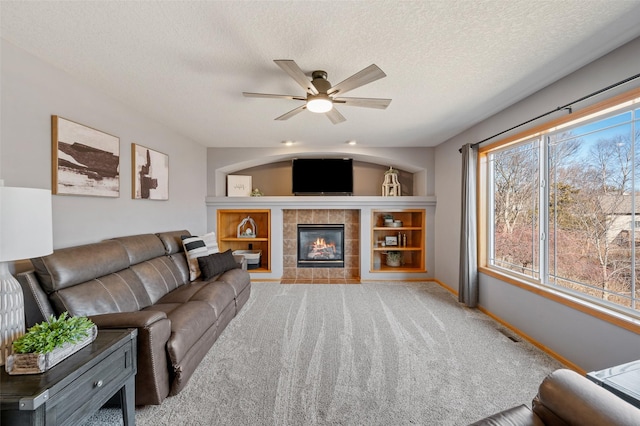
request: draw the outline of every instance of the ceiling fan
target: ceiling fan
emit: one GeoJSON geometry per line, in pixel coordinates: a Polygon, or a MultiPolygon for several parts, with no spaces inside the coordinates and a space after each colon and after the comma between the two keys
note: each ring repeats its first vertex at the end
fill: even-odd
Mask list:
{"type": "Polygon", "coordinates": [[[267,94],[243,92],[245,97],[274,98],[304,101],[304,104],[276,118],[275,120],[286,120],[306,109],[316,113],[325,113],[334,125],[346,121],[344,116],[336,110],[335,104],[382,109],[386,109],[392,99],[341,97],[344,93],[387,76],[375,63],[369,66],[334,86],[327,80],[327,73],[321,70],[313,71],[311,81],[293,60],[273,60],[276,64],[294,79],[306,92],[306,96],[267,94]]]}

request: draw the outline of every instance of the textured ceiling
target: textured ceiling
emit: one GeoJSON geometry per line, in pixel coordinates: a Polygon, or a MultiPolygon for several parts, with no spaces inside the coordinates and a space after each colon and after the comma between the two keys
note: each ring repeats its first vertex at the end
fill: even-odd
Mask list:
{"type": "Polygon", "coordinates": [[[352,139],[365,146],[434,146],[640,35],[640,1],[535,0],[333,1],[105,1],[96,2],[0,1],[1,37],[205,146],[274,147],[288,139],[309,147],[338,146],[352,139]],[[339,110],[348,121],[334,126],[325,116],[304,111],[285,122],[273,119],[300,105],[300,101],[244,98],[242,91],[303,95],[302,89],[272,61],[276,59],[294,59],[306,74],[318,69],[326,70],[333,85],[375,62],[388,76],[350,92],[347,96],[393,98],[386,110],[342,106],[339,110]]]}

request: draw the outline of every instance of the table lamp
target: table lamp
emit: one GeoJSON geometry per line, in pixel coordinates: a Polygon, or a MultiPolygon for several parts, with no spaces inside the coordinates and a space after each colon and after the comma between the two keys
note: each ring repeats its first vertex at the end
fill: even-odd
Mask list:
{"type": "Polygon", "coordinates": [[[10,272],[9,267],[10,262],[40,256],[51,254],[53,250],[52,235],[52,203],[50,190],[24,188],[4,187],[0,180],[0,366],[4,365],[6,358],[11,354],[13,341],[25,333],[24,299],[20,284],[10,272]]]}

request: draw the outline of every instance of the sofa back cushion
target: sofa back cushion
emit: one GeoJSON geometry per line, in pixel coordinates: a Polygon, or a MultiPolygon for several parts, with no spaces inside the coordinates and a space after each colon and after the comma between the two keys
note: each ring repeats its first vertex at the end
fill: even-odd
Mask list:
{"type": "Polygon", "coordinates": [[[111,240],[120,242],[127,254],[131,266],[150,259],[165,255],[164,246],[157,236],[153,234],[140,234],[142,235],[137,235],[114,238],[111,240]]]}
{"type": "Polygon", "coordinates": [[[139,278],[131,269],[127,268],[117,272],[98,277],[86,282],[59,290],[50,295],[50,299],[57,313],[67,311],[74,316],[83,315],[85,316],[121,312],[131,312],[140,310],[151,305],[151,301],[147,292],[139,278]]]}
{"type": "Polygon", "coordinates": [[[54,250],[53,254],[46,256],[31,259],[36,274],[44,290],[49,294],[61,289],[69,287],[127,268],[129,264],[129,259],[126,251],[120,243],[112,241],[103,242],[54,250]]]}
{"type": "Polygon", "coordinates": [[[181,274],[183,283],[189,282],[190,278],[189,266],[184,251],[181,237],[184,235],[191,235],[189,231],[185,230],[178,230],[180,231],[163,232],[157,234],[164,246],[166,255],[176,264],[181,274]]]}
{"type": "Polygon", "coordinates": [[[92,315],[106,313],[135,311],[151,305],[151,301],[140,279],[129,268],[129,257],[123,245],[116,241],[106,241],[98,243],[60,249],[50,255],[31,259],[35,273],[42,287],[49,296],[56,313],[67,311],[72,315],[92,315]]]}
{"type": "Polygon", "coordinates": [[[139,235],[116,238],[114,240],[120,242],[123,246],[128,254],[131,269],[139,279],[146,290],[152,304],[169,292],[186,283],[185,282],[183,275],[174,261],[167,256],[165,246],[158,236],[154,234],[143,234],[139,235]]]}

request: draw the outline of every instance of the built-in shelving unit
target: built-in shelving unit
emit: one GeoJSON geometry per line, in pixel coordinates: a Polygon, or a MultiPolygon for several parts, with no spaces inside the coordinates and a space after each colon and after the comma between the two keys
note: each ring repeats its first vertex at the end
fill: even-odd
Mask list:
{"type": "Polygon", "coordinates": [[[425,265],[425,219],[426,215],[424,209],[386,209],[384,210],[372,210],[371,263],[371,272],[413,272],[422,273],[426,272],[425,265]],[[387,265],[388,252],[396,252],[400,254],[401,260],[399,266],[391,266],[387,265]],[[390,217],[394,220],[393,225],[385,223],[385,217],[390,217]],[[397,221],[401,221],[401,226],[397,221]]]}
{"type": "Polygon", "coordinates": [[[228,250],[261,250],[261,259],[259,268],[248,270],[252,273],[264,273],[271,272],[271,209],[221,209],[217,211],[217,235],[219,248],[221,252],[228,250]],[[255,237],[238,237],[237,233],[238,227],[247,216],[254,220],[256,230],[255,237]]]}

